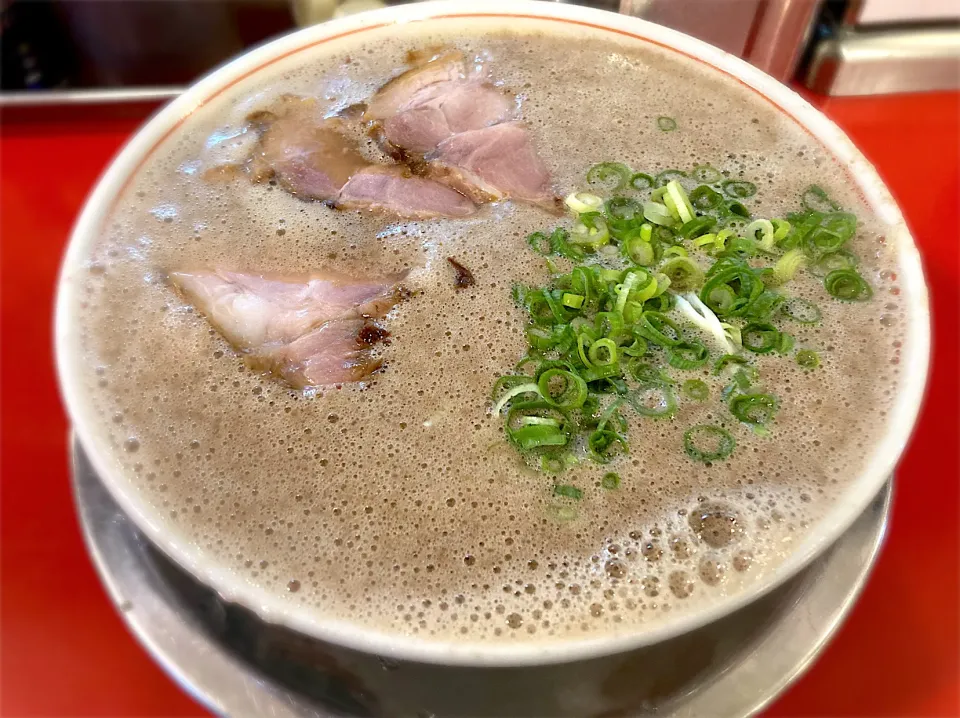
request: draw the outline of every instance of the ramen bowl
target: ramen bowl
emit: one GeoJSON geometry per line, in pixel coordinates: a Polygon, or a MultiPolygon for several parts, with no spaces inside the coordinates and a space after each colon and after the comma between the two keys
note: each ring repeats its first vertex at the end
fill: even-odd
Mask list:
{"type": "MultiPolygon", "coordinates": [[[[929,309],[920,258],[900,211],[875,170],[840,129],[793,91],[741,60],[684,34],[634,18],[567,4],[496,0],[488,2],[425,2],[392,7],[314,26],[281,38],[241,56],[196,83],[158,113],[127,144],[98,183],[75,226],[62,267],[56,309],[56,352],[61,391],[78,439],[94,469],[123,510],[157,548],[228,601],[329,651],[441,666],[483,670],[487,676],[505,676],[513,670],[545,672],[555,685],[558,672],[549,666],[579,666],[563,680],[575,677],[594,687],[627,681],[650,660],[650,649],[667,641],[681,641],[707,626],[772,592],[825,551],[862,513],[892,473],[914,426],[925,384],[929,354],[929,309]],[[302,59],[310,52],[332,48],[348,38],[353,41],[411,23],[463,24],[506,22],[538,29],[579,28],[674,53],[748,89],[819,143],[845,170],[846,176],[887,229],[886,241],[898,251],[900,288],[906,316],[901,361],[902,377],[884,434],[860,475],[851,479],[841,496],[780,565],[742,590],[695,611],[658,621],[647,627],[603,637],[541,643],[478,644],[389,634],[350,622],[331,620],[318,609],[297,605],[241,581],[161,520],[156,510],[135,491],[108,447],[93,432],[93,410],[81,391],[76,296],[86,260],[120,194],[146,160],[174,135],[186,119],[238,84],[302,59]]],[[[622,694],[612,690],[608,701],[600,689],[588,701],[555,702],[571,714],[624,710],[622,694]]],[[[685,650],[706,659],[712,653],[694,639],[685,650]]],[[[543,680],[530,678],[530,691],[543,680]]],[[[345,661],[330,659],[338,667],[345,661]]]]}

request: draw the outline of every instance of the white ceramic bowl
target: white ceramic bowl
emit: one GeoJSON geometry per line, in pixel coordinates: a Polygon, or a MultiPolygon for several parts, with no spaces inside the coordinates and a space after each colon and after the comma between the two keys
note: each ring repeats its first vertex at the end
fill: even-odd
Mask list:
{"type": "Polygon", "coordinates": [[[836,540],[862,512],[892,472],[907,443],[921,403],[928,367],[930,330],[928,300],[920,258],[897,206],[873,167],[836,125],[788,88],[743,61],[705,43],[675,31],[631,17],[567,4],[522,0],[446,1],[406,4],[322,24],[288,35],[239,57],[198,82],[151,119],[122,150],[90,196],[73,232],[61,272],[56,309],[56,357],[62,393],[77,435],[102,480],[127,514],[158,547],[227,599],[245,605],[266,620],[282,624],[310,636],[365,652],[431,663],[486,666],[531,665],[573,661],[640,648],[695,629],[759,598],[800,570],[836,540]],[[628,635],[551,644],[469,645],[390,636],[351,623],[326,620],[322,615],[241,583],[180,536],[167,529],[155,512],[130,489],[110,451],[93,439],[90,407],[85,403],[77,366],[70,359],[77,355],[72,286],[116,196],[145,157],[174,132],[182,120],[219,94],[269,65],[326,42],[371,31],[389,24],[420,21],[465,22],[482,16],[526,18],[549,23],[583,26],[666,48],[707,65],[751,88],[799,124],[844,166],[878,217],[892,228],[887,240],[900,250],[900,284],[907,311],[902,363],[903,379],[885,435],[863,473],[850,482],[849,488],[783,564],[761,581],[701,611],[677,617],[628,635]]]}

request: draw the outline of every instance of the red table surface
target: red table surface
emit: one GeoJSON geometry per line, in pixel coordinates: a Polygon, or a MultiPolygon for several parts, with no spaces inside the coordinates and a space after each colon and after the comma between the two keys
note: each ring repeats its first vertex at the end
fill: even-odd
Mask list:
{"type": "MultiPolygon", "coordinates": [[[[155,665],[130,635],[108,599],[87,556],[75,515],[68,474],[67,423],[57,392],[52,351],[52,307],[57,269],[74,219],[100,173],[146,115],[145,107],[123,113],[49,110],[26,117],[6,116],[0,125],[1,209],[0,226],[0,345],[3,354],[0,369],[0,491],[0,575],[2,582],[0,621],[0,714],[7,716],[168,716],[207,715],[155,665]]],[[[898,200],[922,250],[931,291],[935,329],[929,390],[915,435],[899,469],[892,522],[886,547],[858,604],[818,663],[765,713],[769,716],[960,716],[960,590],[960,458],[958,454],[960,259],[960,93],[938,93],[857,99],[813,98],[853,139],[877,167],[898,200]]]]}

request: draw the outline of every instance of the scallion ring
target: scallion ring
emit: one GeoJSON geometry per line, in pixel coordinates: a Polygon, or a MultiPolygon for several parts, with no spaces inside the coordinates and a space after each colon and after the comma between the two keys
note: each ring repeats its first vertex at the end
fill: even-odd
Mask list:
{"type": "Polygon", "coordinates": [[[668,260],[658,270],[670,279],[670,286],[673,290],[681,293],[694,290],[700,286],[704,278],[704,274],[700,267],[687,256],[676,256],[668,260]]]}
{"type": "Polygon", "coordinates": [[[615,490],[620,486],[621,480],[620,476],[613,472],[607,472],[601,480],[601,487],[607,490],[615,490]]]}
{"type": "Polygon", "coordinates": [[[836,298],[847,301],[865,301],[872,297],[873,291],[869,284],[853,269],[839,269],[831,272],[824,277],[824,285],[830,295],[836,298]]]}
{"type": "Polygon", "coordinates": [[[821,320],[822,314],[819,308],[813,303],[801,298],[794,297],[787,300],[781,307],[781,311],[784,315],[793,320],[803,324],[815,324],[821,320]]]}
{"type": "Polygon", "coordinates": [[[634,173],[630,180],[630,185],[633,189],[641,191],[655,187],[655,180],[651,175],[643,173],[634,173]]]}
{"type": "Polygon", "coordinates": [[[628,445],[625,439],[622,435],[615,431],[607,429],[599,429],[590,434],[587,442],[588,450],[592,458],[599,463],[608,463],[616,454],[618,449],[625,453],[628,451],[628,445]]]}
{"type": "Polygon", "coordinates": [[[740,180],[725,180],[721,186],[724,193],[731,197],[739,199],[748,198],[756,194],[756,186],[751,182],[740,180]]]}
{"type": "Polygon", "coordinates": [[[615,192],[626,188],[633,175],[632,171],[625,164],[614,162],[603,162],[595,165],[588,170],[586,177],[588,184],[609,192],[615,192]]]}
{"type": "Polygon", "coordinates": [[[604,209],[606,213],[611,220],[619,220],[628,221],[641,216],[643,208],[640,203],[631,198],[618,196],[610,199],[604,205],[604,209]]]}
{"type": "Polygon", "coordinates": [[[768,353],[776,349],[779,345],[780,332],[771,324],[764,322],[750,322],[742,328],[742,339],[743,347],[755,353],[768,353]]]}
{"type": "Polygon", "coordinates": [[[591,193],[583,192],[575,192],[568,195],[564,200],[564,204],[570,209],[577,214],[602,210],[604,204],[603,199],[599,196],[591,193]]]}
{"type": "Polygon", "coordinates": [[[682,225],[679,230],[679,234],[683,237],[688,239],[700,237],[710,231],[716,224],[716,219],[709,216],[696,217],[682,225]]]}
{"type": "MultiPolygon", "coordinates": [[[[518,384],[511,387],[502,395],[493,408],[493,415],[499,415],[506,404],[515,397],[527,393],[531,393],[540,396],[540,391],[539,386],[535,383],[528,381],[526,383],[518,384]]],[[[502,377],[498,382],[503,381],[507,377],[502,377]]],[[[531,377],[524,377],[529,380],[531,377]]]]}
{"type": "Polygon", "coordinates": [[[645,339],[661,346],[674,346],[682,341],[682,336],[679,326],[663,313],[655,311],[646,311],[641,315],[638,325],[637,330],[645,339]]]}
{"type": "Polygon", "coordinates": [[[778,406],[776,398],[770,394],[757,393],[753,394],[738,394],[730,399],[729,406],[731,412],[739,421],[755,426],[764,426],[775,417],[778,406]]]}
{"type": "Polygon", "coordinates": [[[801,197],[801,201],[804,207],[810,211],[825,212],[835,211],[839,210],[839,205],[831,199],[823,189],[817,185],[810,185],[803,193],[801,197]]]}
{"type": "Polygon", "coordinates": [[[675,169],[667,169],[657,175],[655,179],[657,188],[663,188],[671,181],[677,180],[688,177],[687,173],[681,170],[675,169]]]}
{"type": "Polygon", "coordinates": [[[692,205],[697,209],[704,212],[721,208],[724,204],[723,196],[718,192],[712,188],[706,185],[700,185],[690,192],[689,198],[692,205]]]}
{"type": "Polygon", "coordinates": [[[697,368],[706,363],[709,358],[709,352],[704,345],[698,342],[681,342],[667,348],[667,359],[669,364],[674,367],[683,370],[688,370],[697,368]]]}
{"type": "Polygon", "coordinates": [[[588,356],[592,365],[596,367],[612,366],[618,363],[617,345],[612,339],[606,338],[602,338],[593,342],[590,346],[588,352],[588,356]]]}
{"type": "Polygon", "coordinates": [[[668,132],[676,130],[678,125],[674,118],[667,116],[661,116],[657,118],[657,123],[658,127],[661,131],[668,132]]]}
{"type": "Polygon", "coordinates": [[[695,426],[687,430],[684,434],[684,447],[687,454],[693,460],[707,463],[727,458],[735,450],[736,443],[731,434],[720,427],[705,424],[695,426]]]}
{"type": "Polygon", "coordinates": [[[534,232],[528,236],[527,241],[529,246],[536,252],[544,256],[548,256],[553,253],[552,245],[549,237],[545,234],[541,232],[534,232]]]}
{"type": "Polygon", "coordinates": [[[743,357],[732,354],[727,354],[719,358],[714,365],[713,374],[716,375],[720,374],[727,366],[731,364],[743,366],[748,364],[748,360],[743,357]]]}
{"type": "Polygon", "coordinates": [[[684,395],[693,400],[698,402],[702,402],[709,398],[709,387],[703,380],[697,379],[690,379],[683,382],[681,389],[684,395]]]}
{"type": "Polygon", "coordinates": [[[795,359],[798,365],[805,369],[810,370],[816,369],[820,364],[820,358],[816,351],[805,349],[796,352],[795,359]]]}
{"type": "Polygon", "coordinates": [[[669,418],[676,412],[677,406],[673,391],[669,384],[661,384],[659,385],[647,385],[628,393],[626,398],[628,402],[637,412],[643,416],[654,418],[669,418]]]}
{"type": "Polygon", "coordinates": [[[572,409],[581,408],[588,395],[587,383],[579,376],[573,372],[554,368],[546,371],[541,374],[537,384],[540,394],[547,403],[562,409],[572,409]]]}
{"type": "Polygon", "coordinates": [[[810,266],[810,272],[815,276],[823,278],[832,271],[840,269],[851,269],[856,267],[858,263],[858,258],[852,253],[844,248],[836,252],[823,255],[810,266]]]}
{"type": "Polygon", "coordinates": [[[713,167],[709,165],[697,165],[691,172],[692,176],[702,183],[707,184],[715,184],[721,182],[723,179],[723,175],[713,167]]]}

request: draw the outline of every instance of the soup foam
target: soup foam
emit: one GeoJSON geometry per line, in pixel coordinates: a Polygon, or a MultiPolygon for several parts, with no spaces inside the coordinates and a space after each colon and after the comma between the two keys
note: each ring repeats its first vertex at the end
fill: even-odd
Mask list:
{"type": "MultiPolygon", "coordinates": [[[[516,19],[457,28],[441,21],[372,30],[303,52],[249,78],[197,111],[150,157],[121,197],[86,265],[87,273],[75,294],[87,395],[98,416],[96,430],[134,491],[156,511],[157,520],[238,578],[320,615],[396,634],[468,642],[553,641],[631,632],[736,593],[775,569],[862,469],[881,434],[897,388],[902,314],[894,249],[837,163],[795,123],[752,91],[683,56],[593,30],[561,30],[516,19]],[[853,246],[876,293],[872,301],[853,305],[830,300],[818,279],[802,273],[790,292],[816,302],[824,314],[820,327],[790,326],[799,346],[817,349],[824,363],[816,372],[804,372],[790,359],[760,356],[756,362],[764,383],[781,398],[773,435],[760,438],[736,423],[720,402],[682,402],[673,419],[657,421],[630,415],[630,454],[609,465],[577,464],[561,480],[585,490],[577,503],[553,496],[553,479],[528,468],[503,438],[501,421],[490,414],[490,386],[525,354],[525,315],[511,301],[511,285],[549,282],[544,260],[526,247],[525,236],[557,223],[540,209],[507,203],[483,208],[473,219],[406,222],[301,201],[269,184],[205,182],[199,168],[244,141],[242,118],[285,92],[319,97],[334,110],[362,101],[403,65],[407,50],[450,44],[486,63],[503,86],[518,93],[523,113],[560,194],[582,188],[587,167],[611,159],[650,173],[708,163],[759,188],[748,203],[755,216],[779,216],[798,209],[802,188],[817,182],[863,221],[853,246]],[[291,275],[328,268],[361,276],[411,270],[405,284],[412,294],[386,318],[393,341],[382,350],[386,368],[367,383],[296,393],[274,378],[251,372],[205,319],[171,290],[164,273],[201,266],[291,275]],[[739,442],[731,460],[710,466],[694,463],[682,452],[683,431],[701,422],[722,424],[739,442]],[[477,284],[458,292],[447,256],[471,269],[477,284]],[[620,489],[603,490],[600,478],[611,469],[621,474],[620,489]],[[657,117],[675,117],[678,130],[660,132],[657,117]]],[[[723,384],[706,369],[682,374],[707,381],[715,398],[723,384]]],[[[369,140],[363,150],[375,159],[379,152],[369,140]]]]}

